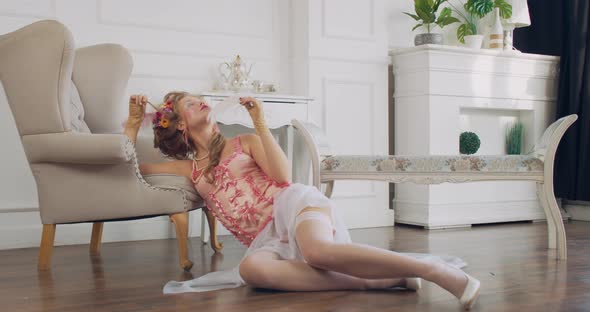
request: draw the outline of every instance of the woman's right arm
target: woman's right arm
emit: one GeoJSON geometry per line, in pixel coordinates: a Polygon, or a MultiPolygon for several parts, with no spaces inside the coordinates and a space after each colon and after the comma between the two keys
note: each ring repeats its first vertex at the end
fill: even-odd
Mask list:
{"type": "MultiPolygon", "coordinates": [[[[192,173],[192,160],[175,160],[173,161],[168,161],[160,163],[143,163],[139,164],[139,170],[142,175],[155,174],[173,174],[190,178],[192,173]]],[[[131,95],[129,101],[129,115],[126,123],[124,132],[135,145],[137,136],[143,120],[147,102],[147,97],[144,95],[131,95]]]]}
{"type": "Polygon", "coordinates": [[[144,118],[147,102],[147,97],[143,95],[131,95],[129,101],[129,115],[127,120],[125,124],[124,134],[135,144],[140,127],[144,118]]]}
{"type": "Polygon", "coordinates": [[[189,178],[191,177],[192,169],[192,160],[175,160],[173,161],[168,161],[160,163],[139,163],[139,169],[142,175],[155,174],[171,174],[188,177],[189,178]]]}

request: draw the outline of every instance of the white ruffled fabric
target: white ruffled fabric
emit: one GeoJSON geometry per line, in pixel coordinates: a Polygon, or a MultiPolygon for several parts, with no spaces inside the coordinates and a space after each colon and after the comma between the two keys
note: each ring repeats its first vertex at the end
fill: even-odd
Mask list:
{"type": "MultiPolygon", "coordinates": [[[[283,259],[294,259],[304,261],[295,239],[294,234],[295,217],[303,209],[308,206],[319,207],[331,207],[333,221],[336,230],[334,236],[335,242],[352,242],[349,233],[332,201],[323,194],[315,187],[299,183],[292,183],[290,186],[274,194],[274,220],[268,223],[265,227],[256,237],[247,250],[241,261],[250,254],[264,250],[277,253],[283,259]]],[[[191,280],[183,281],[170,281],[164,287],[163,292],[167,294],[191,292],[201,292],[240,287],[246,285],[239,273],[239,264],[231,269],[221,271],[211,272],[191,280]]],[[[444,261],[458,268],[462,268],[467,265],[463,260],[457,257],[448,255],[436,255],[420,253],[401,253],[416,258],[429,258],[444,261]]]]}

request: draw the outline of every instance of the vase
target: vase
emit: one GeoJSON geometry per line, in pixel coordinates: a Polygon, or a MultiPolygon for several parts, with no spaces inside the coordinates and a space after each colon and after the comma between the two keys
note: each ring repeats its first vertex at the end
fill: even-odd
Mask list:
{"type": "Polygon", "coordinates": [[[443,40],[443,38],[442,34],[438,33],[424,33],[422,34],[417,34],[414,39],[414,42],[415,46],[426,44],[442,44],[443,40]]]}
{"type": "Polygon", "coordinates": [[[483,40],[483,35],[466,35],[468,36],[464,36],[465,46],[474,49],[481,49],[483,40]]]}
{"type": "Polygon", "coordinates": [[[503,32],[503,28],[501,22],[499,8],[494,8],[494,18],[489,37],[489,43],[488,48],[490,49],[503,50],[504,41],[503,36],[504,36],[503,32]]]}

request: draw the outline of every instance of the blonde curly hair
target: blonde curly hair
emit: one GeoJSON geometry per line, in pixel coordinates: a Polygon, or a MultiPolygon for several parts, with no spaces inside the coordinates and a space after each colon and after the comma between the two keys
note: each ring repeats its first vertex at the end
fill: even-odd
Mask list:
{"type": "MultiPolygon", "coordinates": [[[[168,121],[167,127],[154,127],[154,147],[159,149],[166,157],[181,160],[192,159],[197,154],[197,146],[188,135],[186,141],[184,131],[178,128],[178,123],[182,120],[177,103],[187,96],[192,96],[192,94],[182,91],[172,91],[165,95],[163,101],[165,103],[171,101],[174,109],[165,113],[165,116],[168,121]]],[[[204,170],[203,175],[209,184],[214,184],[214,179],[212,171],[219,163],[221,157],[221,153],[225,146],[226,139],[220,132],[216,132],[210,139],[208,145],[209,157],[209,161],[204,170]]]]}

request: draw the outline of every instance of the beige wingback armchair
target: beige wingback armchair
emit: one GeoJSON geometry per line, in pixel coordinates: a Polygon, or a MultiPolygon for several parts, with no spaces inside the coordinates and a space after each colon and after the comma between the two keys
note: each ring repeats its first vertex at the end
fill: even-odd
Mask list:
{"type": "MultiPolygon", "coordinates": [[[[43,227],[38,266],[45,270],[50,264],[56,225],[85,222],[93,222],[90,253],[99,254],[103,222],[126,220],[168,215],[175,225],[179,248],[179,263],[186,271],[193,266],[187,255],[188,211],[206,206],[195,192],[187,178],[175,176],[155,176],[152,185],[139,173],[134,144],[125,135],[104,133],[111,125],[120,123],[109,118],[116,106],[127,104],[123,97],[132,68],[132,59],[127,50],[120,45],[102,44],[75,50],[72,35],[66,27],[57,21],[48,20],[37,22],[10,33],[0,36],[0,78],[37,186],[40,214],[43,227]]],[[[211,219],[211,243],[215,250],[221,248],[215,238],[215,220],[211,219]]]]}

